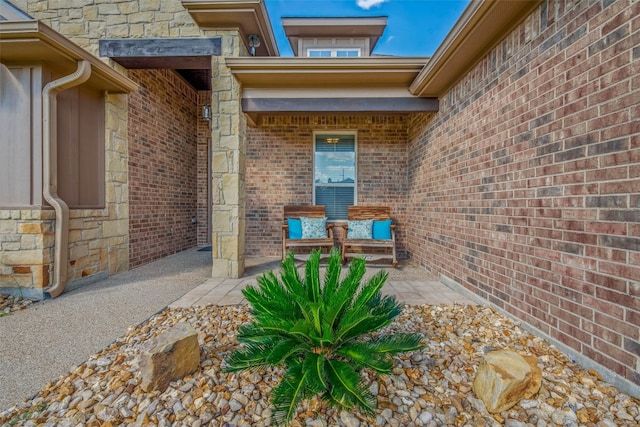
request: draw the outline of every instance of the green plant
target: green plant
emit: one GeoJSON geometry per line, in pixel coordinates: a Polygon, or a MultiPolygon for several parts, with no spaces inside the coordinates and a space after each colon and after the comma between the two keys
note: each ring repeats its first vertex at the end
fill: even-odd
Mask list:
{"type": "Polygon", "coordinates": [[[319,264],[321,251],[314,251],[306,263],[304,277],[300,277],[291,252],[281,264],[280,280],[272,271],[258,278],[258,286],[249,286],[242,292],[252,308],[254,321],[239,328],[237,340],[245,345],[227,357],[225,371],[230,372],[281,365],[286,371],[280,383],[272,390],[271,401],[274,406],[273,421],[278,424],[287,424],[292,420],[301,401],[317,395],[337,408],[356,409],[371,415],[377,400],[365,386],[359,372],[366,368],[382,374],[389,374],[393,365],[392,355],[421,348],[421,336],[416,334],[381,335],[375,338],[371,333],[390,324],[403,308],[392,296],[382,296],[380,291],[388,276],[386,272],[380,271],[364,284],[360,284],[365,272],[365,260],[356,258],[352,261],[345,277],[341,280],[341,259],[339,251],[335,250],[330,253],[322,285],[319,264]]]}

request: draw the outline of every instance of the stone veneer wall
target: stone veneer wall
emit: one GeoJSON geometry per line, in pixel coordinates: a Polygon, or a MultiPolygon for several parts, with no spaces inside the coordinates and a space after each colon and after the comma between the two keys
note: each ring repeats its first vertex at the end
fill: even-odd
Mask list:
{"type": "Polygon", "coordinates": [[[129,95],[129,213],[130,265],[135,266],[196,246],[196,226],[191,219],[197,215],[197,120],[198,92],[171,70],[129,70],[129,76],[140,85],[139,90],[129,95]]]}
{"type": "Polygon", "coordinates": [[[246,50],[236,33],[236,37],[227,37],[223,39],[222,56],[212,58],[212,132],[212,261],[212,277],[238,278],[243,276],[245,265],[245,214],[247,193],[245,189],[246,169],[246,119],[241,110],[241,86],[231,74],[224,60],[224,56],[246,56],[246,50]]]}
{"type": "Polygon", "coordinates": [[[246,183],[247,193],[247,256],[281,256],[283,206],[289,204],[313,204],[313,132],[330,130],[343,131],[357,131],[357,203],[361,205],[387,205],[391,207],[392,214],[398,225],[397,245],[401,256],[405,256],[405,216],[407,200],[407,134],[408,116],[398,115],[327,115],[263,116],[258,127],[247,127],[247,171],[246,183]]]}
{"type": "Polygon", "coordinates": [[[5,209],[0,211],[0,291],[12,293],[19,293],[26,297],[43,298],[42,289],[50,284],[50,267],[53,261],[53,247],[54,243],[53,230],[54,224],[52,220],[54,214],[53,210],[5,209]]]}
{"type": "Polygon", "coordinates": [[[430,118],[413,120],[410,131],[409,172],[408,246],[416,262],[447,280],[454,282],[536,328],[581,359],[595,361],[636,387],[640,385],[640,52],[640,2],[618,1],[546,1],[491,51],[441,99],[439,112],[430,118]]]}
{"type": "MultiPolygon", "coordinates": [[[[210,197],[210,181],[211,173],[209,165],[211,149],[211,122],[206,120],[198,120],[197,125],[197,209],[197,245],[200,246],[210,245],[211,240],[210,225],[208,221],[211,202],[210,197]]],[[[202,91],[198,93],[198,114],[202,115],[202,109],[205,104],[211,104],[211,91],[202,91]]]]}
{"type": "Polygon", "coordinates": [[[201,36],[201,32],[182,5],[180,0],[120,0],[116,1],[94,0],[11,0],[15,5],[73,41],[80,46],[98,57],[98,40],[105,38],[193,37],[201,36]]]}

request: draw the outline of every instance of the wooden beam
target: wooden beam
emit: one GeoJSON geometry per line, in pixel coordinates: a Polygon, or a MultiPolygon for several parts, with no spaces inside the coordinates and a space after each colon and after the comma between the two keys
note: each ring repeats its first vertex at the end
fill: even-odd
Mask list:
{"type": "Polygon", "coordinates": [[[104,39],[99,41],[99,53],[101,57],[109,57],[127,68],[139,68],[206,69],[210,69],[210,56],[221,56],[221,36],[211,38],[165,38],[143,39],[104,39]]]}
{"type": "Polygon", "coordinates": [[[404,112],[437,112],[440,104],[436,98],[403,97],[361,97],[359,98],[242,98],[242,108],[245,113],[287,113],[310,112],[387,112],[391,113],[404,112]]]}

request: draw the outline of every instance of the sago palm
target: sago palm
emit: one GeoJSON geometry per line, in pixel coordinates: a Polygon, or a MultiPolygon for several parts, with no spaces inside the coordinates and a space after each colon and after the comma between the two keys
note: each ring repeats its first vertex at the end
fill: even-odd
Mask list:
{"type": "Polygon", "coordinates": [[[273,421],[278,424],[288,424],[294,416],[300,401],[319,395],[331,405],[346,409],[357,409],[367,414],[372,414],[376,401],[363,382],[359,373],[363,368],[388,375],[393,365],[392,355],[421,348],[421,336],[416,334],[399,334],[374,337],[370,333],[386,326],[401,312],[402,307],[393,296],[382,296],[380,291],[388,276],[386,272],[380,271],[363,284],[362,279],[365,272],[365,260],[357,258],[353,260],[345,277],[341,281],[341,259],[339,251],[335,250],[330,253],[323,283],[320,276],[320,251],[314,251],[306,264],[303,278],[298,272],[291,252],[281,266],[280,279],[272,271],[258,278],[258,286],[249,286],[242,292],[252,308],[254,321],[239,328],[237,340],[245,345],[228,356],[225,370],[229,372],[273,366],[283,366],[286,371],[280,383],[272,390],[271,401],[274,406],[273,421]]]}

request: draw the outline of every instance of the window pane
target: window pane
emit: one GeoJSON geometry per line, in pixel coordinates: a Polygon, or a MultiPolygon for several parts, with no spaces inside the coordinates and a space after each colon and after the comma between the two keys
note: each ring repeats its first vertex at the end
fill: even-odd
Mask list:
{"type": "Polygon", "coordinates": [[[359,55],[359,51],[357,50],[337,50],[337,57],[358,57],[359,55]]]}
{"type": "Polygon", "coordinates": [[[355,135],[333,134],[316,135],[315,148],[314,176],[315,192],[315,205],[324,205],[329,220],[347,219],[347,207],[354,204],[355,200],[356,171],[355,142],[355,135]]]}
{"type": "Polygon", "coordinates": [[[316,146],[315,162],[314,181],[317,183],[340,183],[353,185],[355,182],[355,143],[353,135],[323,135],[317,137],[316,146]],[[338,142],[328,142],[338,140],[338,142]]]}
{"type": "Polygon", "coordinates": [[[327,219],[331,221],[335,220],[346,219],[347,217],[347,207],[354,204],[354,187],[338,187],[316,186],[316,196],[315,205],[324,205],[326,211],[327,219]]]}
{"type": "Polygon", "coordinates": [[[307,56],[310,57],[331,57],[331,51],[329,50],[309,49],[307,52],[307,56]]]}

